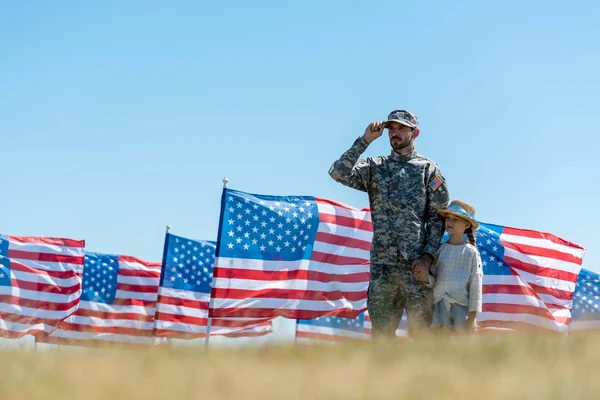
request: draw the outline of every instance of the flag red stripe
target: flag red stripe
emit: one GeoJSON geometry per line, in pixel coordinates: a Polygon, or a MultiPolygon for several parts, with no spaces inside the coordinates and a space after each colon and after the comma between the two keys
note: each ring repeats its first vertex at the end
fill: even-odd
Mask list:
{"type": "Polygon", "coordinates": [[[550,333],[558,333],[558,331],[547,329],[539,326],[524,322],[516,321],[489,320],[488,320],[484,321],[478,321],[477,324],[482,328],[507,328],[514,329],[521,332],[550,333]]]}
{"type": "MultiPolygon", "coordinates": [[[[206,333],[195,333],[185,332],[173,330],[164,329],[160,328],[161,329],[155,329],[155,337],[163,337],[181,339],[197,339],[206,337],[206,333]]],[[[223,336],[231,338],[252,337],[257,337],[264,336],[271,333],[273,330],[266,330],[258,331],[250,329],[251,330],[242,330],[237,332],[227,333],[215,333],[211,332],[210,336],[223,336]]]]}
{"type": "Polygon", "coordinates": [[[344,299],[348,301],[359,301],[366,299],[366,290],[362,292],[342,292],[338,290],[328,292],[322,291],[287,289],[275,289],[267,288],[259,290],[250,290],[230,288],[225,289],[215,288],[212,295],[217,298],[247,300],[252,299],[287,299],[300,300],[323,301],[334,301],[344,299]]]}
{"type": "Polygon", "coordinates": [[[143,293],[156,293],[158,290],[158,285],[154,286],[155,285],[135,285],[126,283],[122,283],[120,281],[117,285],[117,290],[134,292],[143,293]]]}
{"type": "Polygon", "coordinates": [[[114,303],[113,301],[113,306],[117,307],[120,306],[135,306],[147,308],[156,308],[157,301],[128,298],[115,298],[114,303]]]}
{"type": "Polygon", "coordinates": [[[138,269],[134,269],[120,268],[118,272],[120,276],[132,277],[145,278],[160,278],[160,272],[159,270],[155,271],[149,271],[138,269]]]}
{"type": "Polygon", "coordinates": [[[158,300],[158,304],[172,305],[196,309],[201,310],[208,310],[209,306],[209,301],[202,301],[182,298],[172,297],[171,296],[159,295],[158,300]]]}
{"type": "Polygon", "coordinates": [[[186,315],[180,314],[174,314],[161,312],[157,312],[155,318],[159,321],[174,322],[183,323],[201,326],[207,326],[208,318],[203,318],[186,315]]]}
{"type": "Polygon", "coordinates": [[[19,339],[29,335],[36,337],[42,335],[46,335],[46,334],[43,330],[37,329],[32,329],[25,331],[11,331],[0,328],[0,337],[8,339],[19,339]]]}
{"type": "Polygon", "coordinates": [[[505,248],[511,249],[526,255],[544,257],[572,263],[579,265],[582,263],[582,259],[575,256],[575,255],[558,251],[558,250],[539,247],[518,243],[515,243],[502,241],[505,248]]]}
{"type": "Polygon", "coordinates": [[[79,308],[77,311],[77,316],[90,317],[101,319],[110,320],[127,320],[139,322],[153,322],[154,318],[154,314],[150,315],[146,315],[135,313],[128,313],[106,312],[79,308]]]}
{"type": "Polygon", "coordinates": [[[320,223],[327,223],[350,228],[359,229],[365,231],[372,232],[372,222],[360,219],[337,215],[319,213],[320,223]]]}
{"type": "MultiPolygon", "coordinates": [[[[27,290],[40,292],[65,295],[69,295],[74,294],[81,290],[81,285],[77,284],[70,286],[58,286],[54,284],[39,283],[13,279],[12,278],[11,283],[12,286],[23,290],[27,290]]],[[[48,302],[48,304],[52,304],[55,302],[48,302]]]]}
{"type": "MultiPolygon", "coordinates": [[[[45,301],[33,300],[15,296],[7,295],[0,295],[0,303],[9,304],[14,305],[20,307],[26,307],[40,310],[57,311],[66,311],[78,305],[80,299],[76,299],[70,302],[66,303],[53,303],[45,301]]],[[[0,313],[0,319],[1,319],[4,314],[5,313],[0,313]]]]}
{"type": "MultiPolygon", "coordinates": [[[[482,286],[482,294],[505,294],[518,295],[531,296],[537,298],[542,301],[539,296],[540,292],[536,291],[529,287],[518,285],[506,285],[486,284],[482,286]]],[[[567,307],[558,304],[550,303],[544,300],[544,304],[549,308],[565,308],[567,307]]],[[[561,291],[561,293],[565,293],[561,291]]]]}
{"type": "Polygon", "coordinates": [[[156,262],[143,260],[135,257],[123,255],[120,255],[118,259],[120,261],[136,263],[146,266],[151,267],[159,267],[163,264],[160,262],[156,262]]]}
{"type": "Polygon", "coordinates": [[[6,237],[11,241],[20,243],[39,244],[70,247],[77,248],[85,248],[85,240],[76,240],[64,238],[40,237],[9,236],[6,237]]]}
{"type": "Polygon", "coordinates": [[[73,270],[60,271],[54,270],[45,270],[37,268],[32,267],[18,262],[11,259],[10,266],[11,270],[16,271],[30,273],[42,276],[61,279],[68,279],[76,277],[81,278],[83,274],[78,273],[73,270]]]}
{"type": "Polygon", "coordinates": [[[529,230],[520,229],[507,227],[504,227],[502,234],[505,235],[510,235],[519,236],[537,239],[545,239],[557,244],[563,245],[583,250],[585,250],[585,248],[579,245],[569,241],[563,239],[556,236],[552,234],[529,230]]]}
{"type": "Polygon", "coordinates": [[[226,269],[216,269],[214,277],[229,279],[243,279],[272,282],[273,281],[299,280],[317,281],[326,283],[331,282],[354,283],[365,282],[369,280],[370,272],[345,274],[330,274],[316,271],[306,270],[292,270],[274,271],[252,270],[228,268],[226,269]]]}
{"type": "Polygon", "coordinates": [[[313,251],[311,257],[312,261],[320,262],[335,265],[369,265],[369,260],[367,259],[355,257],[340,256],[335,254],[326,253],[315,251],[313,251]]]}
{"type": "Polygon", "coordinates": [[[576,282],[578,275],[576,274],[551,268],[543,267],[540,265],[527,263],[505,255],[505,262],[513,268],[539,276],[557,279],[572,282],[576,282]]]}
{"type": "Polygon", "coordinates": [[[210,310],[210,317],[226,318],[228,317],[232,318],[236,317],[243,318],[264,318],[273,317],[274,315],[293,319],[311,319],[322,316],[335,316],[353,319],[357,317],[362,312],[366,309],[355,309],[357,310],[343,309],[339,308],[321,312],[317,310],[282,309],[278,308],[248,308],[244,309],[232,308],[216,308],[210,310]]]}
{"type": "Polygon", "coordinates": [[[27,325],[45,324],[49,326],[58,326],[61,320],[55,319],[44,318],[33,316],[25,316],[20,314],[16,314],[7,312],[2,312],[1,315],[0,320],[27,325]]]}
{"type": "Polygon", "coordinates": [[[139,329],[122,327],[108,326],[91,325],[71,323],[65,323],[62,328],[65,330],[81,332],[98,333],[103,333],[118,334],[130,336],[143,337],[148,337],[152,336],[152,330],[139,329]]]}
{"type": "Polygon", "coordinates": [[[573,294],[572,292],[565,291],[565,290],[550,288],[543,286],[537,285],[533,283],[527,283],[536,293],[546,295],[552,296],[558,299],[567,300],[572,300],[573,294]]]}
{"type": "Polygon", "coordinates": [[[551,313],[546,309],[540,307],[528,305],[513,304],[493,303],[483,303],[482,308],[482,312],[491,312],[509,314],[524,314],[533,315],[545,318],[552,320],[555,320],[551,313]]]}
{"type": "Polygon", "coordinates": [[[50,336],[41,336],[35,340],[38,343],[61,345],[82,346],[90,348],[103,348],[136,347],[146,347],[153,346],[155,347],[162,346],[165,344],[158,344],[127,342],[112,341],[101,339],[79,339],[65,338],[50,336]]]}
{"type": "Polygon", "coordinates": [[[359,249],[370,251],[371,247],[371,242],[343,236],[328,233],[324,232],[317,232],[316,235],[315,242],[321,242],[330,244],[340,246],[359,249]]]}
{"type": "Polygon", "coordinates": [[[339,201],[323,198],[318,197],[314,197],[315,201],[315,202],[320,203],[332,205],[352,211],[359,212],[370,212],[370,209],[368,208],[359,209],[340,202],[339,201]]]}
{"type": "Polygon", "coordinates": [[[8,257],[12,259],[16,259],[37,261],[48,262],[65,263],[72,264],[83,265],[84,261],[84,256],[78,256],[58,254],[45,253],[24,251],[20,250],[8,249],[8,257]]]}

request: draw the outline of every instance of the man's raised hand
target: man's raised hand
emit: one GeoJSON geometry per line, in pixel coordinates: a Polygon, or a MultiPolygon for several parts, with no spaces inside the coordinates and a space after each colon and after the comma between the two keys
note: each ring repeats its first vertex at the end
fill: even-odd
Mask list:
{"type": "Polygon", "coordinates": [[[373,122],[369,124],[364,133],[363,138],[367,143],[371,143],[374,140],[378,138],[382,135],[385,121],[376,121],[378,122],[373,122]]]}

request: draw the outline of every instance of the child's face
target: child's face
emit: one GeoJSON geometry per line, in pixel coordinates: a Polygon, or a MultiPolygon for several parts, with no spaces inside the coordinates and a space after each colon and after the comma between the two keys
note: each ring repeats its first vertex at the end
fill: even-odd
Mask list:
{"type": "Polygon", "coordinates": [[[448,214],[445,219],[446,229],[449,234],[462,234],[471,226],[469,222],[464,219],[451,214],[448,214]]]}

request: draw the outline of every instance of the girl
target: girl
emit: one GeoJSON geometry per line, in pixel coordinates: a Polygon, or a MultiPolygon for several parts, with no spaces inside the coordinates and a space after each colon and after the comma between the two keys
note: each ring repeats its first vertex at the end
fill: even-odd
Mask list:
{"type": "Polygon", "coordinates": [[[445,331],[449,330],[455,332],[474,331],[476,327],[476,314],[482,310],[482,279],[483,275],[481,258],[476,246],[473,231],[478,228],[474,207],[464,201],[456,200],[451,202],[447,209],[437,211],[445,220],[445,227],[450,239],[440,245],[430,271],[428,288],[433,288],[434,304],[433,328],[445,331]],[[468,242],[464,239],[466,234],[468,242]]]}

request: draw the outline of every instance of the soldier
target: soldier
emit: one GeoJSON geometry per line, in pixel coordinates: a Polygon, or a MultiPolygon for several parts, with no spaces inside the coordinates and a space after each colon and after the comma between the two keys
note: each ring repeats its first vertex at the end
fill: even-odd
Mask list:
{"type": "Polygon", "coordinates": [[[436,163],[417,153],[414,147],[414,140],[419,136],[418,119],[414,114],[405,110],[394,110],[389,115],[387,121],[372,122],[366,129],[363,136],[357,138],[353,144],[330,168],[329,175],[336,181],[348,187],[367,192],[372,215],[373,235],[371,251],[371,269],[367,305],[372,324],[373,337],[393,337],[406,308],[408,319],[408,332],[410,337],[431,327],[433,312],[433,291],[422,284],[428,282],[429,269],[444,232],[444,223],[437,211],[449,205],[449,194],[445,180],[436,163]],[[392,150],[390,155],[363,159],[358,159],[371,142],[381,136],[384,128],[388,129],[389,138],[392,150]]]}

